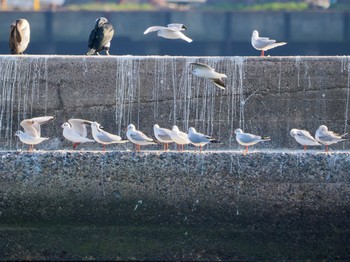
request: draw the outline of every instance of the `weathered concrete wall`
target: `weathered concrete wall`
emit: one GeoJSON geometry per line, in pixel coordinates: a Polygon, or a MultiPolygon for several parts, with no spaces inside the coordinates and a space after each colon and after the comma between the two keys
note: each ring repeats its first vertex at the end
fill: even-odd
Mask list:
{"type": "MultiPolygon", "coordinates": [[[[254,147],[257,148],[301,148],[289,134],[290,128],[304,128],[314,134],[319,125],[324,124],[334,131],[341,133],[348,132],[349,102],[349,66],[350,61],[348,57],[162,57],[146,57],[124,56],[118,57],[52,56],[0,56],[0,90],[2,95],[0,106],[0,148],[20,148],[21,144],[14,137],[15,130],[20,129],[19,122],[25,118],[43,115],[55,115],[55,120],[43,126],[43,135],[52,138],[47,142],[42,143],[38,148],[61,149],[69,145],[62,137],[61,124],[71,118],[83,118],[101,123],[107,131],[116,132],[125,138],[125,128],[129,123],[133,123],[148,135],[154,134],[152,128],[155,123],[170,128],[175,124],[185,131],[192,125],[199,131],[220,139],[222,143],[210,147],[213,149],[240,148],[232,134],[236,128],[241,127],[247,132],[271,136],[273,140],[254,147]],[[223,91],[218,89],[208,81],[199,78],[191,74],[189,63],[196,61],[207,63],[220,72],[226,73],[228,77],[225,81],[227,89],[223,91]]],[[[332,146],[333,149],[348,149],[348,143],[342,143],[332,146]]],[[[85,148],[95,148],[96,144],[84,145],[85,148]]]]}
{"type": "Polygon", "coordinates": [[[116,32],[111,48],[111,54],[155,55],[159,54],[178,55],[216,56],[233,55],[253,55],[258,53],[251,46],[250,41],[252,30],[259,30],[261,34],[280,41],[286,41],[289,45],[270,51],[275,55],[349,55],[348,47],[350,38],[349,25],[349,13],[337,11],[280,12],[215,12],[209,11],[165,12],[0,12],[0,53],[9,54],[8,41],[10,24],[17,18],[25,18],[31,23],[31,43],[27,51],[28,54],[54,54],[77,55],[86,54],[88,37],[96,18],[103,16],[109,19],[114,26],[116,32]],[[188,26],[187,35],[195,40],[190,44],[183,41],[172,41],[161,39],[154,34],[142,35],[146,28],[155,25],[166,25],[173,22],[181,22],[188,26]]]}
{"type": "MultiPolygon", "coordinates": [[[[21,223],[38,221],[56,223],[84,223],[124,225],[135,224],[148,224],[227,225],[240,225],[244,228],[255,224],[260,227],[267,224],[271,227],[286,224],[291,227],[298,226],[302,228],[322,230],[331,224],[336,227],[346,228],[349,224],[350,182],[349,176],[350,160],[348,153],[328,154],[310,154],[287,152],[254,153],[244,156],[239,152],[230,151],[205,153],[165,153],[95,152],[52,151],[39,153],[2,152],[0,164],[0,211],[2,224],[21,223]]],[[[280,230],[288,231],[288,227],[280,230]]]]}

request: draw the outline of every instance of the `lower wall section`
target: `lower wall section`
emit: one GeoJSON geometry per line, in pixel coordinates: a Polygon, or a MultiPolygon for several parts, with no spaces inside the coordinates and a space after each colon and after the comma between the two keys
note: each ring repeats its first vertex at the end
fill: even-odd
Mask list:
{"type": "Polygon", "coordinates": [[[241,260],[346,259],[350,250],[345,244],[349,237],[350,196],[349,153],[341,152],[331,154],[294,152],[255,152],[244,155],[237,151],[209,152],[200,153],[188,152],[180,153],[151,151],[139,153],[127,152],[72,151],[0,152],[0,260],[62,260],[66,259],[133,260],[241,260]]]}

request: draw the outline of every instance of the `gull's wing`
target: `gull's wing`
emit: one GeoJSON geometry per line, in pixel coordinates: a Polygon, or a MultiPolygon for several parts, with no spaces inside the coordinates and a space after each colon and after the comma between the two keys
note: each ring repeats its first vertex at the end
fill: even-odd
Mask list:
{"type": "Polygon", "coordinates": [[[218,79],[212,79],[213,82],[215,86],[219,87],[221,89],[225,90],[225,86],[226,87],[224,83],[221,79],[217,78],[218,79]]]}
{"type": "Polygon", "coordinates": [[[261,140],[263,138],[260,136],[247,133],[243,133],[239,135],[239,139],[244,143],[250,143],[252,142],[261,140]]]}
{"type": "Polygon", "coordinates": [[[136,129],[136,131],[130,134],[130,137],[136,141],[153,141],[153,139],[148,137],[140,131],[137,131],[136,129]]]}
{"type": "Polygon", "coordinates": [[[186,30],[186,28],[183,24],[175,23],[170,23],[172,24],[168,24],[167,27],[170,29],[177,31],[186,30]]]}
{"type": "Polygon", "coordinates": [[[313,141],[317,141],[314,138],[308,131],[304,130],[298,130],[296,133],[297,136],[301,138],[306,138],[313,141]]]}
{"type": "Polygon", "coordinates": [[[144,31],[143,35],[144,34],[148,34],[148,33],[157,31],[161,29],[166,29],[166,27],[160,26],[153,26],[148,28],[144,31]]]}
{"type": "Polygon", "coordinates": [[[264,47],[269,46],[277,42],[275,41],[277,40],[273,40],[268,38],[257,38],[259,39],[255,39],[254,44],[255,47],[258,48],[266,48],[264,47]]]}
{"type": "Polygon", "coordinates": [[[190,63],[190,64],[197,68],[202,69],[210,70],[215,71],[214,69],[209,66],[209,65],[197,62],[194,62],[190,63]]]}
{"type": "Polygon", "coordinates": [[[24,129],[27,134],[34,137],[40,137],[41,135],[41,130],[40,125],[54,118],[53,116],[44,116],[42,117],[38,117],[30,119],[23,120],[20,124],[24,129]]]}
{"type": "Polygon", "coordinates": [[[163,128],[157,128],[156,131],[157,136],[161,138],[162,139],[167,140],[171,140],[171,136],[170,135],[171,131],[163,128]]]}
{"type": "Polygon", "coordinates": [[[75,132],[84,137],[87,137],[87,131],[86,124],[91,124],[92,122],[87,120],[79,119],[71,119],[67,121],[70,123],[75,132]]]}

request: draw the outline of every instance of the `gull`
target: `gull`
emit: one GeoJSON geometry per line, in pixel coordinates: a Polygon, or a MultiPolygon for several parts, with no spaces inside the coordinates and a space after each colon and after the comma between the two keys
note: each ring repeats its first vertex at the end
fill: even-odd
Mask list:
{"type": "Polygon", "coordinates": [[[304,151],[308,150],[307,149],[307,146],[313,146],[320,145],[320,144],[309,132],[305,130],[295,129],[291,129],[290,134],[298,143],[304,146],[304,151]]]}
{"type": "Polygon", "coordinates": [[[23,53],[26,49],[27,48],[30,41],[30,26],[27,20],[25,19],[19,19],[17,20],[11,24],[10,29],[10,34],[9,43],[11,54],[23,54],[23,53]]]}
{"type": "Polygon", "coordinates": [[[92,131],[92,135],[95,141],[101,144],[102,144],[103,150],[104,151],[106,150],[106,146],[107,144],[120,143],[125,143],[130,141],[126,140],[122,140],[122,139],[120,136],[113,134],[107,132],[102,129],[100,124],[96,122],[92,122],[91,125],[92,131]]]}
{"type": "Polygon", "coordinates": [[[323,125],[321,125],[317,130],[315,134],[315,136],[316,140],[325,145],[325,149],[327,153],[328,151],[328,145],[330,145],[342,141],[347,140],[342,137],[346,135],[346,133],[342,135],[339,135],[333,132],[328,130],[327,126],[323,125]]]}
{"type": "Polygon", "coordinates": [[[213,84],[221,89],[225,89],[225,85],[222,79],[222,78],[226,78],[228,77],[224,74],[216,72],[214,69],[207,65],[202,63],[196,63],[198,62],[194,63],[190,63],[193,67],[194,68],[191,73],[199,77],[204,78],[210,79],[213,83],[213,84]]]}
{"type": "Polygon", "coordinates": [[[33,151],[34,147],[34,145],[36,145],[44,141],[50,139],[46,137],[41,137],[41,124],[43,124],[53,119],[55,117],[51,116],[42,116],[44,117],[39,117],[28,119],[23,120],[20,124],[24,129],[24,132],[20,130],[16,131],[15,136],[19,136],[18,137],[22,143],[30,145],[29,146],[29,151],[33,151]]]}
{"type": "Polygon", "coordinates": [[[137,131],[135,127],[133,124],[129,124],[127,128],[127,134],[126,132],[127,137],[132,143],[136,144],[136,151],[139,152],[140,150],[140,146],[143,145],[147,145],[156,144],[153,140],[152,138],[146,136],[145,134],[138,130],[137,131]]]}
{"type": "Polygon", "coordinates": [[[143,34],[149,34],[147,33],[158,31],[157,34],[158,36],[169,39],[181,39],[186,41],[190,44],[193,40],[186,36],[180,31],[182,31],[187,29],[183,24],[175,23],[171,23],[173,24],[168,24],[167,27],[161,26],[153,26],[146,29],[143,34]]]}
{"type": "Polygon", "coordinates": [[[71,119],[67,122],[63,123],[61,127],[63,128],[63,136],[68,140],[72,142],[73,142],[73,149],[75,149],[77,145],[81,143],[94,142],[96,141],[88,138],[87,137],[87,131],[86,124],[91,124],[92,122],[87,120],[79,119],[71,119]]]}
{"type": "Polygon", "coordinates": [[[276,40],[270,39],[267,37],[259,37],[259,34],[257,30],[254,30],[252,34],[251,41],[252,46],[257,50],[261,50],[261,56],[264,56],[264,51],[270,50],[270,49],[287,44],[286,42],[277,42],[276,44],[276,40]]]}
{"type": "Polygon", "coordinates": [[[248,151],[248,146],[254,145],[255,144],[259,142],[268,141],[272,139],[269,137],[264,137],[248,133],[244,133],[242,129],[239,128],[234,131],[234,132],[236,135],[236,139],[238,143],[245,146],[246,148],[244,152],[245,155],[248,151]]]}
{"type": "Polygon", "coordinates": [[[171,130],[164,128],[159,128],[161,127],[157,124],[155,124],[153,128],[154,132],[154,134],[156,138],[159,142],[164,143],[164,151],[168,150],[168,144],[173,142],[173,140],[171,138],[171,130]]]}
{"type": "Polygon", "coordinates": [[[105,50],[107,55],[110,55],[109,52],[111,41],[114,35],[114,29],[111,23],[109,23],[107,19],[103,17],[99,17],[101,18],[96,19],[94,29],[91,31],[88,42],[89,52],[88,50],[87,55],[92,55],[96,53],[98,56],[100,51],[105,50]]]}
{"type": "Polygon", "coordinates": [[[188,137],[189,141],[195,146],[197,146],[200,148],[200,152],[202,152],[202,146],[203,146],[209,143],[217,143],[218,141],[212,138],[211,137],[197,132],[195,128],[191,127],[189,128],[188,137]]]}
{"type": "Polygon", "coordinates": [[[184,145],[187,144],[191,143],[189,139],[187,134],[179,130],[179,129],[175,124],[172,128],[170,135],[172,140],[177,144],[178,151],[184,151],[184,145]],[[180,150],[180,146],[181,146],[181,150],[180,150]]]}

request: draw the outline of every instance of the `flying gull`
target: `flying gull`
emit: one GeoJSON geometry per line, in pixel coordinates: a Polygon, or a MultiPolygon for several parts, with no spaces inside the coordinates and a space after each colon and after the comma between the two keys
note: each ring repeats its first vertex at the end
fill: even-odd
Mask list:
{"type": "Polygon", "coordinates": [[[161,26],[153,26],[146,29],[143,34],[147,34],[151,32],[155,32],[158,31],[157,34],[160,38],[161,37],[169,39],[181,39],[186,41],[190,44],[193,40],[186,36],[180,31],[182,31],[187,29],[183,24],[175,23],[171,23],[173,24],[168,24],[167,27],[161,26]]]}
{"type": "Polygon", "coordinates": [[[216,72],[214,69],[209,66],[205,64],[196,62],[197,63],[190,63],[193,67],[193,71],[192,69],[191,73],[197,76],[202,78],[206,78],[212,81],[214,85],[215,85],[221,89],[225,89],[225,85],[222,79],[222,78],[226,78],[228,77],[224,74],[216,72]]]}

